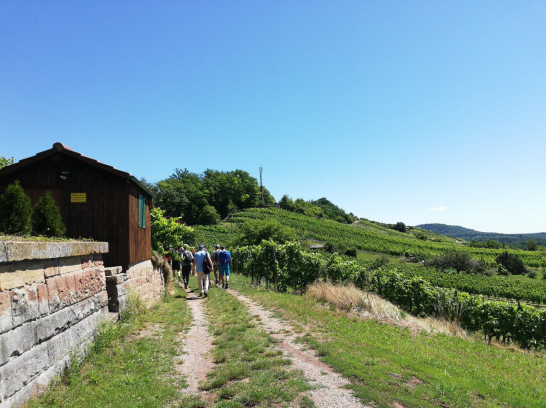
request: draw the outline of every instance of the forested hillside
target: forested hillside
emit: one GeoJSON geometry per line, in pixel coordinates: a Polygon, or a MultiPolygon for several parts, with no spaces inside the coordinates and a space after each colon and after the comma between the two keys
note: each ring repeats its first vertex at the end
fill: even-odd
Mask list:
{"type": "Polygon", "coordinates": [[[432,224],[422,224],[417,226],[417,227],[440,234],[457,238],[469,241],[485,242],[490,241],[495,241],[508,246],[520,248],[526,248],[530,240],[536,242],[536,244],[546,246],[546,232],[525,234],[505,234],[490,232],[482,232],[458,226],[434,223],[432,224]]]}

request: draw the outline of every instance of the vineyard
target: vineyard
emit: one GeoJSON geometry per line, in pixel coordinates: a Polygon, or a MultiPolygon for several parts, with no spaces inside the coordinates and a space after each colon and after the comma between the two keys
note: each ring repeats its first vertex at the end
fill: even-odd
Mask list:
{"type": "Polygon", "coordinates": [[[406,277],[421,277],[435,286],[447,288],[452,288],[474,294],[480,294],[491,297],[511,299],[546,305],[546,281],[533,279],[517,280],[510,280],[503,276],[486,276],[482,275],[451,272],[444,272],[414,264],[401,263],[396,265],[388,265],[385,267],[397,270],[406,277]]]}
{"type": "MultiPolygon", "coordinates": [[[[454,239],[446,237],[441,242],[417,239],[413,234],[399,232],[383,227],[373,222],[360,220],[357,225],[342,224],[335,221],[315,218],[274,208],[261,209],[255,208],[231,215],[230,221],[234,223],[242,223],[248,219],[257,219],[262,220],[273,219],[296,230],[302,240],[309,239],[331,244],[340,248],[348,248],[352,247],[361,250],[376,253],[425,259],[437,256],[449,249],[461,249],[470,253],[473,258],[482,259],[491,265],[495,264],[495,258],[505,250],[502,249],[477,248],[456,244],[454,239]]],[[[537,251],[509,250],[509,252],[517,254],[527,266],[534,267],[546,266],[546,258],[543,252],[537,251]]]]}
{"type": "MultiPolygon", "coordinates": [[[[490,270],[496,267],[495,258],[506,249],[473,248],[451,238],[414,229],[404,233],[391,229],[384,225],[365,220],[349,225],[272,208],[266,209],[256,208],[233,214],[225,224],[195,228],[199,238],[209,246],[218,242],[236,243],[241,224],[248,220],[274,220],[295,230],[301,243],[317,242],[330,245],[341,252],[350,247],[367,254],[364,260],[308,251],[298,244],[292,243],[281,246],[268,241],[259,246],[238,248],[234,252],[235,265],[240,272],[249,275],[257,283],[262,282],[278,291],[303,291],[306,286],[317,279],[326,279],[335,282],[352,282],[358,287],[379,294],[411,313],[419,316],[435,316],[458,321],[469,330],[482,330],[488,339],[495,337],[506,342],[514,341],[525,347],[546,347],[546,310],[528,304],[546,305],[546,280],[529,278],[513,279],[495,274],[491,276],[440,270],[425,266],[422,262],[402,262],[397,259],[429,260],[450,250],[465,251],[475,260],[485,260],[490,270]],[[487,300],[486,297],[509,299],[513,302],[487,300]],[[382,261],[383,254],[391,257],[382,261]]],[[[507,250],[522,259],[526,267],[544,268],[546,261],[544,251],[507,250]]]]}
{"type": "MultiPolygon", "coordinates": [[[[419,240],[411,233],[402,233],[370,221],[362,220],[353,225],[341,224],[335,221],[318,219],[278,209],[249,209],[231,216],[229,223],[213,226],[195,226],[199,242],[204,242],[208,247],[212,247],[217,243],[231,243],[235,241],[239,230],[238,226],[249,219],[269,220],[273,219],[296,230],[301,241],[315,241],[331,244],[338,248],[355,247],[373,255],[367,256],[368,260],[358,260],[363,268],[374,269],[375,258],[383,254],[405,257],[416,253],[427,254],[427,258],[438,255],[447,250],[455,248],[461,251],[468,251],[474,259],[487,259],[490,269],[495,266],[495,258],[502,250],[474,248],[456,243],[455,239],[428,232],[428,241],[419,240]]],[[[408,278],[421,277],[435,286],[455,289],[473,294],[481,294],[489,297],[510,299],[546,305],[546,280],[525,278],[518,280],[509,279],[505,276],[495,275],[491,276],[443,271],[424,266],[420,263],[399,262],[395,261],[380,265],[384,270],[395,270],[408,278]]],[[[528,266],[544,264],[546,258],[543,251],[509,250],[521,257],[528,266]]]]}
{"type": "Polygon", "coordinates": [[[484,300],[482,297],[451,289],[434,286],[421,277],[408,277],[395,271],[385,271],[381,269],[371,271],[365,268],[358,262],[348,260],[338,255],[326,255],[304,251],[298,244],[292,243],[280,245],[270,241],[264,241],[261,246],[239,248],[233,252],[235,270],[251,277],[253,282],[259,284],[263,281],[267,286],[280,292],[288,290],[301,291],[318,278],[336,283],[353,283],[359,288],[377,293],[416,316],[432,316],[458,321],[468,330],[481,330],[489,341],[494,338],[507,343],[514,342],[526,348],[546,348],[546,310],[526,305],[484,300]]]}

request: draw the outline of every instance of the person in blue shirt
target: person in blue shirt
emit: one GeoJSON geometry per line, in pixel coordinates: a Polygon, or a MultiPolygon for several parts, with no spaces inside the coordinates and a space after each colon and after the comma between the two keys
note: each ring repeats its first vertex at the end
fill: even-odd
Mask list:
{"type": "Polygon", "coordinates": [[[210,270],[212,269],[212,261],[209,254],[204,245],[200,245],[199,251],[195,253],[193,263],[195,272],[197,273],[197,276],[200,294],[198,295],[201,296],[208,297],[209,279],[210,271],[207,274],[203,269],[203,262],[206,260],[210,266],[210,270]]]}
{"type": "Polygon", "coordinates": [[[226,250],[226,246],[221,246],[221,250],[218,255],[219,259],[220,267],[220,283],[224,289],[228,289],[230,272],[230,268],[232,268],[232,258],[230,252],[226,250]]]}

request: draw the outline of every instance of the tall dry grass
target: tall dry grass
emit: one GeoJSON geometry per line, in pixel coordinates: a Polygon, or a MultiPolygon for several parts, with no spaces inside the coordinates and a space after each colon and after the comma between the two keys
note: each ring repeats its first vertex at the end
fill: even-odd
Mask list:
{"type": "Polygon", "coordinates": [[[457,323],[431,318],[418,318],[410,315],[399,308],[395,305],[373,293],[361,291],[352,284],[342,285],[336,285],[326,282],[316,282],[308,288],[306,295],[320,300],[336,306],[337,308],[348,312],[352,312],[364,318],[374,319],[386,323],[408,328],[415,331],[424,331],[428,333],[443,333],[455,336],[466,337],[466,333],[457,323]]]}

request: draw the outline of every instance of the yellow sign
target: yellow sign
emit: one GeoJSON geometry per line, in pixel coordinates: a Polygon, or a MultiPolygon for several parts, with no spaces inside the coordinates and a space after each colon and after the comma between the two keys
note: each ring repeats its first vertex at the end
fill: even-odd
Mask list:
{"type": "Polygon", "coordinates": [[[86,193],[71,193],[70,197],[71,201],[71,203],[86,203],[87,200],[86,193]]]}

